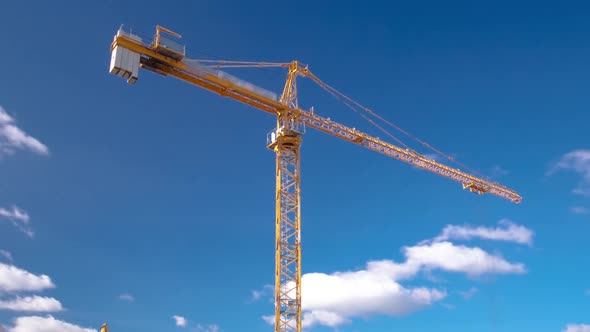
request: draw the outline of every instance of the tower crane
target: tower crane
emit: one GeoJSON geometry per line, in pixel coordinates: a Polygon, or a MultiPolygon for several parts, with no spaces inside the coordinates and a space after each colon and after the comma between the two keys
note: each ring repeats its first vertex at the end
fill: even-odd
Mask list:
{"type": "MultiPolygon", "coordinates": [[[[178,41],[182,36],[161,26],[156,26],[155,38],[148,41],[121,28],[117,32],[111,45],[110,73],[125,78],[129,84],[136,84],[140,67],[164,76],[170,76],[248,105],[276,116],[276,129],[267,136],[267,146],[276,153],[276,192],[275,219],[276,235],[275,246],[275,332],[302,331],[301,284],[301,269],[300,148],[305,128],[309,127],[373,151],[447,178],[462,184],[463,188],[477,194],[491,194],[515,203],[521,203],[522,197],[514,191],[500,184],[451,167],[426,157],[413,150],[395,145],[317,114],[313,110],[303,110],[298,106],[297,78],[309,78],[349,107],[379,118],[389,124],[394,125],[324,82],[311,72],[308,67],[297,61],[285,63],[190,59],[186,57],[186,47],[178,41]],[[280,96],[231,75],[220,69],[245,67],[280,67],[288,69],[286,83],[280,96]]],[[[363,115],[368,120],[382,130],[386,131],[367,116],[363,115]]],[[[422,142],[425,146],[430,147],[427,143],[422,142]]]]}

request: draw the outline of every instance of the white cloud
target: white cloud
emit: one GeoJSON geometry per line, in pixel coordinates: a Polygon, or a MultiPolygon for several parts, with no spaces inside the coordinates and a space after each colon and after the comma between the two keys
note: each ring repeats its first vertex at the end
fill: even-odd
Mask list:
{"type": "Polygon", "coordinates": [[[27,212],[22,210],[15,206],[14,206],[11,211],[4,208],[0,208],[0,216],[6,217],[11,219],[15,219],[20,221],[24,223],[28,223],[30,220],[30,218],[27,212]]]}
{"type": "Polygon", "coordinates": [[[85,328],[53,318],[53,316],[49,315],[47,317],[33,316],[19,317],[14,320],[14,326],[6,328],[8,332],[97,332],[97,330],[90,328],[85,328]]]}
{"type": "Polygon", "coordinates": [[[262,318],[266,323],[270,325],[274,325],[275,321],[275,316],[273,315],[263,315],[262,318]]]}
{"type": "Polygon", "coordinates": [[[570,208],[570,211],[575,214],[589,214],[590,212],[590,211],[588,208],[579,206],[575,206],[570,208]]]}
{"type": "Polygon", "coordinates": [[[266,285],[260,290],[253,290],[251,291],[251,295],[252,301],[256,301],[268,294],[271,293],[274,289],[275,288],[271,285],[266,285]]]}
{"type": "Polygon", "coordinates": [[[63,310],[61,303],[57,300],[53,298],[49,297],[31,296],[25,297],[17,297],[11,300],[0,300],[0,310],[7,310],[25,312],[58,312],[63,310]]]}
{"type": "Polygon", "coordinates": [[[123,301],[132,302],[135,300],[134,297],[130,294],[120,294],[118,298],[123,301]]]}
{"type": "Polygon", "coordinates": [[[36,275],[24,270],[8,264],[0,263],[0,291],[8,292],[23,291],[37,291],[55,287],[49,276],[45,275],[36,275]]]}
{"type": "Polygon", "coordinates": [[[13,257],[11,253],[8,251],[0,249],[0,255],[2,256],[7,260],[11,262],[13,261],[13,257]]]}
{"type": "Polygon", "coordinates": [[[256,290],[252,290],[252,300],[255,301],[256,301],[261,298],[264,294],[264,292],[262,291],[256,290]]]}
{"type": "Polygon", "coordinates": [[[175,315],[171,317],[175,320],[176,326],[181,327],[186,327],[188,323],[186,319],[187,318],[185,318],[181,316],[175,315]]]}
{"type": "Polygon", "coordinates": [[[473,287],[466,291],[460,291],[459,293],[463,298],[467,300],[468,299],[472,298],[478,291],[478,289],[474,287],[473,287]]]}
{"type": "Polygon", "coordinates": [[[568,170],[576,172],[582,176],[582,180],[573,191],[575,193],[590,196],[590,150],[586,149],[579,149],[568,153],[561,157],[561,159],[546,173],[549,175],[561,170],[568,170]]]}
{"type": "Polygon", "coordinates": [[[437,236],[433,241],[460,240],[470,240],[474,238],[478,238],[490,240],[514,242],[524,244],[532,244],[534,232],[526,227],[513,223],[509,220],[503,219],[498,222],[501,227],[494,228],[481,226],[476,227],[468,226],[447,225],[443,230],[441,235],[437,236]]]}
{"type": "Polygon", "coordinates": [[[566,329],[563,330],[563,332],[590,332],[590,325],[582,324],[568,324],[566,328],[566,329]]]}
{"type": "Polygon", "coordinates": [[[492,255],[477,247],[472,247],[458,246],[448,242],[437,242],[427,245],[421,245],[405,248],[405,254],[408,260],[406,264],[421,266],[427,268],[438,268],[450,272],[463,272],[470,276],[477,276],[485,274],[519,274],[527,272],[524,265],[520,263],[514,264],[508,262],[501,257],[492,255]]]}
{"type": "Polygon", "coordinates": [[[436,289],[422,288],[405,288],[393,279],[391,272],[383,263],[375,265],[368,265],[368,269],[351,272],[339,272],[331,274],[315,273],[305,274],[302,278],[302,310],[310,312],[307,316],[308,320],[307,326],[312,323],[333,326],[337,323],[343,323],[354,317],[381,314],[395,316],[402,316],[420,310],[445,297],[447,293],[436,289]]]}
{"type": "Polygon", "coordinates": [[[219,326],[215,324],[211,324],[206,326],[204,325],[198,324],[195,329],[196,332],[219,332],[220,330],[219,326]]]}
{"type": "MultiPolygon", "coordinates": [[[[348,323],[354,318],[379,315],[396,316],[406,315],[424,309],[445,298],[447,294],[445,290],[423,287],[409,287],[401,285],[400,281],[414,278],[421,272],[427,273],[436,269],[448,272],[462,273],[472,277],[488,274],[521,274],[527,271],[522,263],[510,263],[500,256],[490,254],[480,248],[457,245],[447,241],[438,242],[426,241],[414,246],[408,246],[401,248],[406,260],[401,263],[390,260],[369,261],[364,269],[356,271],[336,272],[331,274],[319,273],[307,273],[302,276],[302,295],[303,327],[321,325],[333,327],[348,323]]],[[[488,230],[484,232],[468,232],[470,237],[477,236],[495,239],[516,239],[523,242],[528,242],[528,236],[508,236],[500,231],[488,230]]],[[[461,294],[466,298],[473,296],[478,289],[473,288],[461,294]]],[[[269,324],[274,324],[274,315],[261,317],[269,324]]],[[[449,232],[447,237],[455,237],[455,232],[449,232]]],[[[293,285],[287,284],[285,289],[294,289],[293,285]]]]}
{"type": "Polygon", "coordinates": [[[0,156],[13,154],[16,149],[27,149],[35,153],[42,155],[48,155],[49,151],[48,147],[35,138],[26,134],[23,130],[16,126],[13,118],[0,106],[0,156]]]}
{"type": "Polygon", "coordinates": [[[0,217],[4,217],[11,221],[12,224],[18,229],[25,234],[30,237],[35,236],[30,226],[30,217],[27,212],[13,205],[12,209],[8,209],[0,207],[0,217]]]}
{"type": "Polygon", "coordinates": [[[350,320],[343,317],[338,314],[333,312],[317,310],[318,311],[313,311],[304,313],[302,320],[302,327],[304,328],[309,327],[315,325],[322,325],[330,327],[336,327],[350,322],[350,320]]]}

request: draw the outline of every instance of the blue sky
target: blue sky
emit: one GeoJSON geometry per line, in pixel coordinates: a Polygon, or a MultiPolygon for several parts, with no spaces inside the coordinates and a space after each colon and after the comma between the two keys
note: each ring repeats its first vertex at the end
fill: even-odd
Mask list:
{"type": "MultiPolygon", "coordinates": [[[[584,3],[514,2],[475,3],[467,1],[398,3],[368,1],[349,5],[334,1],[319,2],[161,1],[43,2],[13,1],[0,4],[0,33],[3,46],[0,86],[0,289],[0,331],[88,331],[108,322],[113,332],[180,331],[272,331],[264,318],[274,311],[268,288],[274,281],[274,154],[265,147],[266,134],[274,127],[274,117],[177,80],[142,71],[134,87],[108,73],[111,40],[121,23],[148,38],[157,23],[181,33],[191,56],[254,61],[303,61],[320,78],[422,139],[519,192],[525,198],[519,206],[493,196],[472,196],[455,183],[318,132],[306,132],[302,149],[302,189],[304,304],[309,331],[369,332],[392,331],[590,331],[590,276],[587,235],[590,231],[590,154],[589,113],[590,5],[584,3]]],[[[306,82],[301,82],[300,105],[314,108],[317,113],[379,136],[365,121],[306,82]]],[[[231,72],[278,93],[286,74],[279,70],[231,72]]]]}

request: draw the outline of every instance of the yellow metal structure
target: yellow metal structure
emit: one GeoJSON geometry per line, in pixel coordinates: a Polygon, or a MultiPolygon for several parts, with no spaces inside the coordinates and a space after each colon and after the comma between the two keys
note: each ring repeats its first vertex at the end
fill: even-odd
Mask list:
{"type": "Polygon", "coordinates": [[[161,32],[179,38],[177,34],[158,25],[154,41],[148,44],[131,35],[119,31],[111,44],[111,50],[120,47],[140,55],[140,67],[165,76],[171,76],[218,94],[236,100],[277,116],[277,129],[270,134],[267,146],[276,152],[276,214],[275,291],[275,332],[293,331],[301,332],[301,267],[300,148],[304,128],[309,127],[406,163],[461,183],[463,188],[478,194],[488,193],[519,204],[522,198],[514,191],[504,186],[472,175],[430,159],[410,149],[405,149],[318,115],[313,112],[300,109],[297,102],[297,77],[308,77],[329,91],[335,91],[298,62],[282,63],[199,60],[185,59],[184,46],[163,47],[161,32]],[[282,94],[278,100],[266,93],[220,72],[215,69],[231,67],[281,67],[288,68],[287,80],[282,94]]]}
{"type": "Polygon", "coordinates": [[[104,323],[99,331],[100,332],[109,332],[109,329],[107,324],[105,323],[104,323]]]}

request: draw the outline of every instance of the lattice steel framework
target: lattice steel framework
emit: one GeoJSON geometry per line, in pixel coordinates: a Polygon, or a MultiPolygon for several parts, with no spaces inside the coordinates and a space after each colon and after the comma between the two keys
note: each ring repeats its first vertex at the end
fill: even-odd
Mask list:
{"type": "Polygon", "coordinates": [[[292,331],[301,332],[301,246],[300,181],[300,148],[302,132],[296,115],[289,109],[297,109],[297,96],[296,79],[298,72],[298,65],[295,61],[290,67],[286,83],[280,101],[286,108],[279,112],[277,119],[276,139],[271,142],[270,147],[276,152],[276,222],[275,279],[275,332],[283,332],[292,331]]]}
{"type": "Polygon", "coordinates": [[[301,247],[300,229],[301,225],[300,204],[300,157],[299,152],[301,139],[299,135],[285,135],[279,136],[275,145],[276,159],[276,235],[275,280],[275,332],[295,331],[301,332],[301,247]]]}

